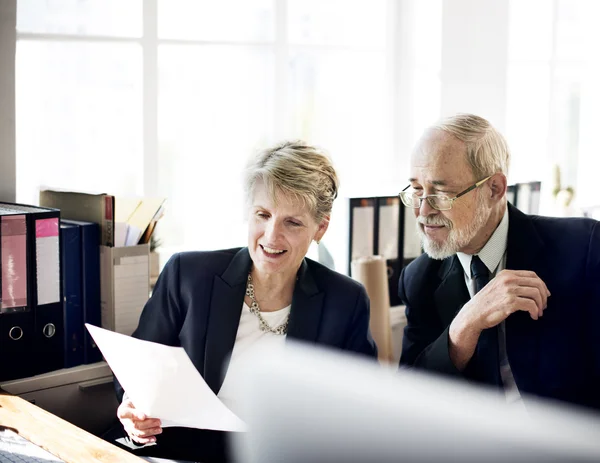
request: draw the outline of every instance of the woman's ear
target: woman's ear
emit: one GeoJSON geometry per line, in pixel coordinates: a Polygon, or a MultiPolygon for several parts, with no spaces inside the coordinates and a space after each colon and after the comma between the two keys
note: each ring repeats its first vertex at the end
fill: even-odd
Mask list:
{"type": "Polygon", "coordinates": [[[329,225],[330,217],[331,216],[325,216],[320,223],[313,239],[318,243],[320,242],[323,236],[327,230],[329,225]]]}

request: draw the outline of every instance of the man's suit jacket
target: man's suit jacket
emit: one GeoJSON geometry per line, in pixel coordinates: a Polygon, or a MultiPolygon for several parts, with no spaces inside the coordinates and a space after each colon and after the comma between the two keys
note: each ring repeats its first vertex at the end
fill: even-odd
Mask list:
{"type": "MultiPolygon", "coordinates": [[[[173,346],[182,346],[213,392],[218,393],[223,381],[237,333],[251,261],[247,247],[227,250],[206,252],[188,252],[174,255],[166,265],[157,282],[151,298],[144,308],[133,337],[173,346]]],[[[376,357],[376,350],[369,332],[369,301],[364,287],[355,281],[309,259],[304,259],[299,272],[293,295],[287,338],[298,340],[376,357]]]]}
{"type": "MultiPolygon", "coordinates": [[[[522,392],[593,407],[600,408],[600,222],[590,219],[577,218],[563,219],[525,215],[509,204],[509,223],[506,269],[534,271],[546,284],[551,294],[543,317],[536,321],[531,319],[528,312],[519,311],[510,315],[505,322],[508,359],[518,388],[522,392]]],[[[450,360],[448,331],[450,324],[460,309],[470,298],[465,282],[464,271],[457,256],[440,261],[422,255],[403,270],[399,280],[399,295],[406,305],[407,324],[404,333],[402,354],[400,364],[479,381],[483,375],[476,354],[463,373],[459,372],[450,360]]]]}

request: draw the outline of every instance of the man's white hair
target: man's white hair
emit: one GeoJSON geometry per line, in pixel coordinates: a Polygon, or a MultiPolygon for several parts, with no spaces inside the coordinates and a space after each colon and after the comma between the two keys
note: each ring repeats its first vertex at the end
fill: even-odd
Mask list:
{"type": "Polygon", "coordinates": [[[508,175],[510,160],[510,152],[506,141],[502,134],[495,129],[486,119],[472,114],[457,114],[457,115],[442,119],[436,124],[432,128],[444,131],[453,135],[466,144],[466,158],[472,169],[475,178],[479,180],[499,172],[508,175]]]}

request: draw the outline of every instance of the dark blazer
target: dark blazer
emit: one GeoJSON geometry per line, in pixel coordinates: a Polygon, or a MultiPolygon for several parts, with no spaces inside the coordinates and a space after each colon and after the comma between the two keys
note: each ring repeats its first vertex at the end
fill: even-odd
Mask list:
{"type": "MultiPolygon", "coordinates": [[[[227,250],[206,252],[185,252],[173,256],[165,266],[157,282],[151,298],[143,309],[134,337],[173,346],[183,347],[197,369],[212,390],[217,394],[222,384],[235,340],[241,314],[248,274],[252,263],[247,247],[227,250]]],[[[288,338],[376,357],[376,349],[369,331],[369,301],[364,287],[357,282],[309,259],[305,259],[301,265],[293,295],[287,337],[288,338]]],[[[158,438],[158,447],[167,448],[159,453],[144,453],[149,455],[174,458],[216,460],[220,458],[194,454],[180,447],[192,441],[194,448],[199,448],[198,441],[208,434],[207,445],[223,437],[213,432],[167,428],[158,438]]],[[[123,390],[115,380],[118,398],[122,400],[123,390]]]]}
{"type": "MultiPolygon", "coordinates": [[[[551,294],[543,317],[536,321],[532,320],[527,312],[520,311],[510,315],[505,321],[507,354],[516,383],[521,392],[593,407],[600,408],[600,248],[600,222],[591,219],[575,218],[554,218],[525,215],[509,204],[509,224],[506,269],[534,271],[546,284],[551,294]]],[[[462,266],[456,256],[441,261],[432,259],[424,254],[407,266],[399,278],[399,295],[406,305],[407,324],[404,333],[402,354],[400,364],[478,381],[482,375],[475,355],[463,373],[459,372],[450,360],[448,346],[448,328],[456,314],[469,299],[462,266]]]]}

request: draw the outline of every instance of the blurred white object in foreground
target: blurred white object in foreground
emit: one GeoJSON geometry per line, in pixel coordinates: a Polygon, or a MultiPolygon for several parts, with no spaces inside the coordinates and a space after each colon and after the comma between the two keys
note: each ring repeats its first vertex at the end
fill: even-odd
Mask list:
{"type": "Polygon", "coordinates": [[[600,461],[600,415],[594,415],[524,396],[526,408],[507,405],[502,395],[467,384],[411,371],[396,372],[365,360],[340,353],[287,342],[285,353],[278,357],[270,353],[258,354],[248,365],[248,382],[240,391],[240,402],[245,408],[244,416],[251,431],[236,438],[235,447],[237,460],[250,463],[267,462],[305,463],[312,462],[432,462],[436,461],[469,462],[575,462],[600,461]]]}

